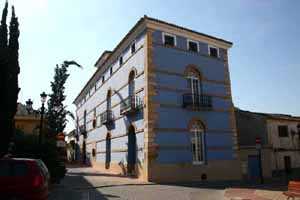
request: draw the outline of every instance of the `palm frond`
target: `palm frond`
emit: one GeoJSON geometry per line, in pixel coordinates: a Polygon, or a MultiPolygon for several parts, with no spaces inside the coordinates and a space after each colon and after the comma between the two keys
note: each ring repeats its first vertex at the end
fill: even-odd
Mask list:
{"type": "Polygon", "coordinates": [[[67,66],[74,65],[80,68],[83,68],[81,65],[76,62],[77,61],[71,60],[73,61],[64,61],[63,64],[67,66]]]}

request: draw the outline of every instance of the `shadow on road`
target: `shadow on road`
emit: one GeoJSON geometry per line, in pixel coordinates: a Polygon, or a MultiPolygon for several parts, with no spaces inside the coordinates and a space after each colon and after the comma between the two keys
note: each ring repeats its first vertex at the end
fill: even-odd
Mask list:
{"type": "Polygon", "coordinates": [[[104,194],[99,191],[81,175],[75,176],[66,175],[64,179],[60,184],[54,185],[50,192],[49,199],[50,200],[67,200],[65,199],[74,200],[108,200],[108,198],[120,198],[119,196],[108,194],[104,194]],[[76,185],[76,188],[71,186],[76,185]]]}

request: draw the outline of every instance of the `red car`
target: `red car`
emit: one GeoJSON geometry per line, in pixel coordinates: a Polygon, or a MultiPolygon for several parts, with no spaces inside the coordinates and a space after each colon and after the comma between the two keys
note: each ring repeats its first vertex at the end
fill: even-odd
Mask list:
{"type": "Polygon", "coordinates": [[[4,199],[31,200],[44,200],[48,198],[48,189],[50,177],[48,170],[44,163],[40,160],[36,159],[14,158],[7,158],[3,159],[0,159],[0,199],[4,199]]]}

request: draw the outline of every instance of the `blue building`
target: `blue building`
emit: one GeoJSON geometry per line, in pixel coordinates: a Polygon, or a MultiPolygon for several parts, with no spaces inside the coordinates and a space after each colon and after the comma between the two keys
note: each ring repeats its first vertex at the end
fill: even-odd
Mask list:
{"type": "Polygon", "coordinates": [[[97,70],[84,87],[74,101],[76,106],[77,128],[80,133],[80,142],[83,154],[93,167],[113,173],[118,173],[136,176],[146,181],[166,182],[175,181],[222,180],[234,180],[241,178],[241,169],[238,152],[234,110],[232,100],[228,62],[228,49],[232,46],[231,42],[162,21],[144,16],[136,24],[121,41],[113,51],[105,51],[100,57],[96,63],[97,70]]]}

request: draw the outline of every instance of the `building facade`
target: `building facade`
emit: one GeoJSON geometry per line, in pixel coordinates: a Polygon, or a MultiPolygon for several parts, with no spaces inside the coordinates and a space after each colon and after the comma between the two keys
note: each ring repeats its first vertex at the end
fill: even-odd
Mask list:
{"type": "MultiPolygon", "coordinates": [[[[40,123],[40,116],[38,112],[34,110],[31,112],[29,112],[26,110],[26,106],[20,103],[18,103],[17,108],[17,112],[14,118],[15,124],[16,129],[21,131],[26,134],[31,134],[38,135],[39,131],[40,123]]],[[[44,121],[45,125],[46,125],[46,120],[44,121]]]]}
{"type": "Polygon", "coordinates": [[[278,175],[282,172],[287,173],[300,168],[300,118],[288,115],[276,114],[257,113],[236,109],[236,117],[237,127],[240,149],[240,156],[243,168],[243,174],[245,178],[254,179],[259,177],[259,162],[258,151],[256,148],[256,138],[260,138],[262,146],[261,159],[263,176],[269,178],[278,175]]]}
{"type": "Polygon", "coordinates": [[[241,171],[238,152],[235,117],[231,93],[228,62],[228,49],[232,46],[231,42],[200,33],[172,24],[145,16],[140,19],[113,51],[105,51],[95,64],[97,70],[75,99],[78,131],[81,135],[80,140],[83,155],[94,167],[114,173],[134,175],[144,180],[161,182],[207,180],[232,180],[241,178],[241,171]]]}

